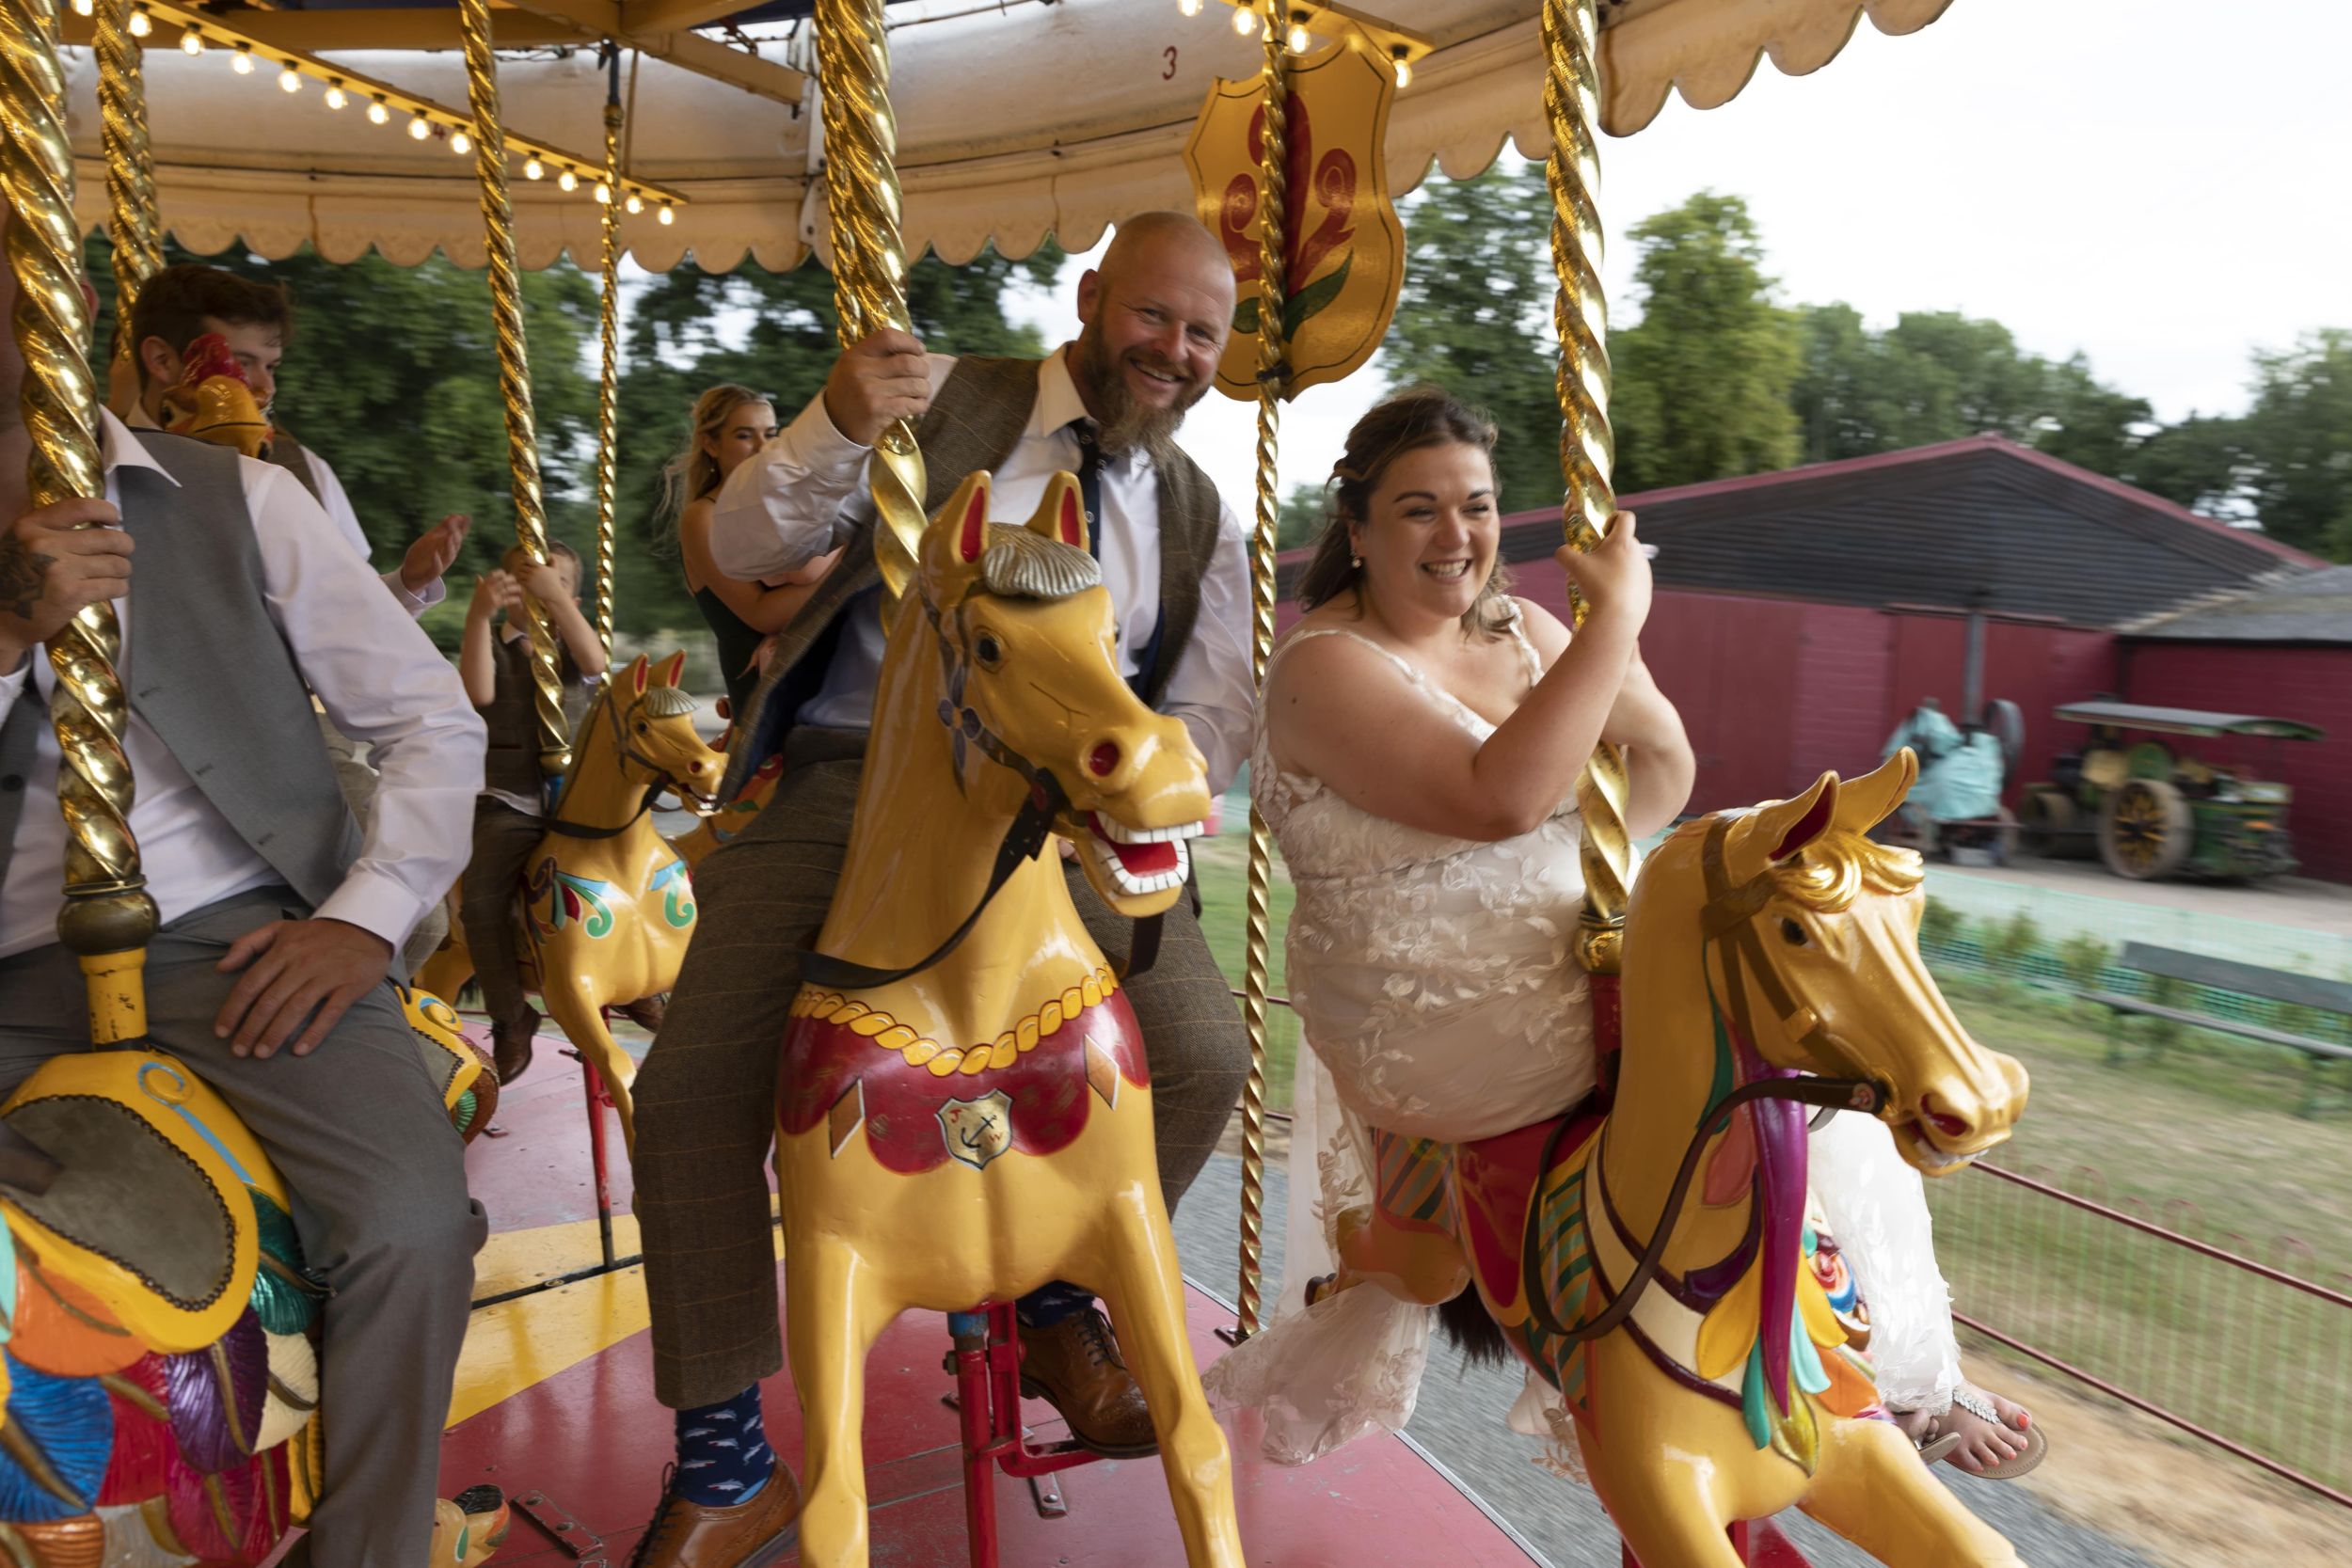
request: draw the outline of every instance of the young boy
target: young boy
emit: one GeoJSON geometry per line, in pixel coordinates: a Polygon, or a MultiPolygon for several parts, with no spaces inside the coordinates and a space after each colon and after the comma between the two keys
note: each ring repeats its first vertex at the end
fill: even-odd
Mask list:
{"type": "Polygon", "coordinates": [[[540,1015],[527,1001],[518,976],[515,924],[516,893],[528,861],[544,835],[544,797],[529,639],[518,610],[527,594],[549,620],[558,642],[567,730],[576,724],[596,679],[606,668],[605,651],[577,602],[581,562],[573,549],[557,540],[543,565],[509,550],[502,567],[478,579],[461,641],[459,668],[468,694],[489,732],[483,787],[475,804],[472,856],[462,881],[461,921],[493,1026],[496,1068],[501,1084],[511,1084],[529,1065],[540,1015]]]}

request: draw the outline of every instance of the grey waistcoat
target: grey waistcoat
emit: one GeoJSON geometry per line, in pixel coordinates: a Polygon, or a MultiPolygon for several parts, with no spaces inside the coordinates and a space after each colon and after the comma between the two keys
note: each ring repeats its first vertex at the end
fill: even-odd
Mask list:
{"type": "MultiPolygon", "coordinates": [[[[244,841],[314,909],[338,888],[358,851],[359,836],[320,738],[308,689],[291,650],[267,611],[261,558],[233,451],[146,430],[139,440],[179,483],[139,466],[117,468],[124,529],[135,541],[134,594],[124,653],[131,710],[145,721],[244,841]]],[[[28,801],[24,784],[46,712],[31,680],[0,728],[0,877],[5,875],[23,811],[57,811],[54,798],[28,801]]]]}
{"type": "MultiPolygon", "coordinates": [[[[845,610],[881,582],[870,525],[860,529],[824,580],[778,636],[776,649],[745,715],[737,716],[751,742],[734,748],[722,798],[733,798],[759,760],[779,751],[795,713],[819,690],[845,610]]],[[[959,359],[914,432],[927,467],[926,513],[935,515],[971,471],[997,468],[1019,442],[1035,405],[1040,360],[966,356],[959,359]]],[[[1145,699],[1156,706],[1191,638],[1200,610],[1200,585],[1215,550],[1221,511],[1214,482],[1179,451],[1155,467],[1160,544],[1160,631],[1154,663],[1142,673],[1145,699]]]]}

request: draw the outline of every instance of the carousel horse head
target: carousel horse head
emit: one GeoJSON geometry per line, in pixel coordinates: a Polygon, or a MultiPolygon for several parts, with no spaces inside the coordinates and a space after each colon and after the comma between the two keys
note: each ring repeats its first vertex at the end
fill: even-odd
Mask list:
{"type": "Polygon", "coordinates": [[[262,458],[270,448],[271,429],[223,335],[209,332],[192,340],[183,356],[183,370],[180,381],[163,394],[164,427],[169,432],[208,443],[230,447],[248,457],[262,458]]]}
{"type": "Polygon", "coordinates": [[[1055,474],[1034,514],[1021,526],[989,523],[990,476],[976,471],[933,519],[923,539],[915,593],[936,643],[941,676],[935,718],[948,728],[960,785],[977,800],[1000,792],[1052,810],[1054,830],[1074,842],[1088,882],[1113,911],[1133,919],[1160,913],[1172,905],[1189,875],[1188,840],[1201,833],[1210,804],[1202,760],[1180,720],[1154,713],[1118,673],[1114,612],[1097,561],[1088,553],[1080,488],[1069,474],[1055,474]]]}
{"type": "Polygon", "coordinates": [[[1897,810],[1916,776],[1916,759],[1904,748],[1879,769],[1847,784],[1831,771],[1793,799],[1691,824],[1670,841],[1677,859],[1697,858],[1707,899],[1700,920],[1708,949],[1708,981],[1737,1042],[1768,1069],[1877,1082],[1886,1092],[1883,1111],[1903,1159],[1928,1176],[1947,1175],[2007,1139],[2027,1099],[2027,1073],[2014,1058],[1980,1047],[1954,1015],[1918,955],[1917,934],[1926,902],[1919,855],[1876,843],[1867,834],[1897,810]]]}
{"type": "Polygon", "coordinates": [[[679,687],[686,656],[680,651],[654,666],[643,654],[606,687],[599,724],[584,727],[583,733],[605,727],[623,779],[631,785],[673,791],[705,814],[717,808],[716,791],[726,759],[703,740],[693,725],[694,700],[679,687]]]}

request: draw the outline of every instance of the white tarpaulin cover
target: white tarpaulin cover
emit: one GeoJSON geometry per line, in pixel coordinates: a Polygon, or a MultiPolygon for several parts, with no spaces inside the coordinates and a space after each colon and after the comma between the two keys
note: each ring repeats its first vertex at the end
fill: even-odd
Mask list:
{"type": "MultiPolygon", "coordinates": [[[[962,261],[987,245],[1024,255],[1051,233],[1071,250],[1087,249],[1121,214],[1190,200],[1180,150],[1213,77],[1253,74],[1261,46],[1233,33],[1228,8],[1213,3],[1187,19],[1173,0],[927,0],[889,8],[908,249],[962,261]]],[[[315,88],[282,94],[269,70],[235,75],[219,49],[195,58],[159,47],[147,52],[146,78],[164,223],[185,245],[207,252],[242,240],[265,257],[285,256],[307,241],[330,260],[352,260],[371,246],[405,264],[439,249],[467,267],[483,264],[483,235],[471,158],[369,122],[358,105],[329,112],[315,88]]],[[[642,266],[664,270],[691,252],[703,267],[724,271],[750,255],[775,270],[798,263],[822,223],[821,179],[812,182],[814,103],[779,103],[648,57],[637,69],[628,170],[689,197],[671,227],[646,214],[624,219],[624,240],[642,266]]],[[[1628,135],[1657,115],[1670,87],[1701,109],[1734,98],[1766,55],[1785,72],[1806,73],[1832,59],[1866,13],[1885,33],[1909,33],[1933,21],[1950,0],[1603,0],[1605,128],[1628,135]]],[[[1547,150],[1536,0],[1358,0],[1436,42],[1394,103],[1388,151],[1391,188],[1402,195],[1436,167],[1457,179],[1486,168],[1507,137],[1531,157],[1547,150]]],[[[510,134],[541,136],[583,153],[600,149],[604,77],[589,51],[502,55],[501,91],[510,134]]],[[[522,264],[545,267],[565,250],[593,267],[598,243],[598,210],[585,195],[512,179],[522,264]]],[[[335,55],[340,63],[459,109],[467,103],[462,59],[454,51],[335,55]]],[[[105,202],[90,51],[70,52],[82,212],[93,229],[103,224],[105,202]]],[[[767,27],[766,57],[813,70],[807,32],[767,27]]]]}

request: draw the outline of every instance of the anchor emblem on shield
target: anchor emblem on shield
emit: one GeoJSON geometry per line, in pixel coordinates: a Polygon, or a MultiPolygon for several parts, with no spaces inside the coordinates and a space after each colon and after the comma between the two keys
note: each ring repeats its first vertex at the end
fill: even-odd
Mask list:
{"type": "Polygon", "coordinates": [[[1010,1101],[1005,1092],[998,1090],[973,1100],[949,1100],[937,1110],[948,1155],[978,1170],[1011,1147],[1010,1101]]]}

